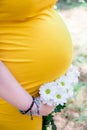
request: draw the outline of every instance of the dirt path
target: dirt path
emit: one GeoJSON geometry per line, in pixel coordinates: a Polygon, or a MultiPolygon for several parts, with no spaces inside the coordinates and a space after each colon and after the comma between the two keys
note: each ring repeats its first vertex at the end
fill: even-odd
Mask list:
{"type": "Polygon", "coordinates": [[[86,43],[87,43],[87,37],[86,39],[87,35],[87,7],[77,7],[79,8],[70,9],[65,11],[61,11],[61,14],[66,22],[71,34],[73,40],[73,44],[76,45],[76,44],[79,45],[77,44],[82,45],[86,43]]]}

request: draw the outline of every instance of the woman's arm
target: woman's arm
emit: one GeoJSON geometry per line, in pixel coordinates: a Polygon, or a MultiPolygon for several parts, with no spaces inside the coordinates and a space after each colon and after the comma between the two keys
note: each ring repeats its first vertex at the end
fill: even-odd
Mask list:
{"type": "MultiPolygon", "coordinates": [[[[30,106],[32,102],[32,98],[31,95],[28,94],[27,91],[25,91],[17,81],[12,75],[2,62],[0,60],[0,97],[2,98],[17,108],[21,110],[22,110],[26,111],[30,106]]],[[[40,114],[43,115],[47,115],[52,111],[54,107],[51,107],[47,105],[43,105],[43,103],[40,108],[40,114]]],[[[35,103],[32,109],[33,111],[36,107],[36,106],[35,103]]]]}
{"type": "Polygon", "coordinates": [[[21,86],[11,74],[2,62],[0,62],[0,97],[2,98],[13,105],[19,109],[23,110],[27,110],[31,104],[32,102],[32,98],[21,86]]]}

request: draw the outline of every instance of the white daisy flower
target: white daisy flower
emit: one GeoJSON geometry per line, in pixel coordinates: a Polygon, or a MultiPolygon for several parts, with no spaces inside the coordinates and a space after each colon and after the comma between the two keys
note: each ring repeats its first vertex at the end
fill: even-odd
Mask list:
{"type": "Polygon", "coordinates": [[[67,99],[68,99],[74,96],[74,92],[73,87],[67,87],[66,90],[67,95],[67,99]]]}
{"type": "Polygon", "coordinates": [[[66,104],[67,100],[67,94],[65,89],[61,87],[59,87],[58,85],[57,90],[54,97],[54,101],[55,105],[60,105],[58,104],[64,105],[65,102],[66,104]]]}
{"type": "MultiPolygon", "coordinates": [[[[70,91],[73,87],[71,84],[70,80],[66,77],[68,76],[63,76],[57,80],[56,81],[58,86],[62,87],[68,92],[69,92],[69,89],[70,91]]],[[[68,93],[67,93],[67,94],[68,94],[68,93]]]]}
{"type": "Polygon", "coordinates": [[[71,81],[72,84],[74,84],[78,82],[78,77],[80,76],[80,72],[79,72],[77,67],[72,65],[71,66],[66,74],[67,78],[71,81]]]}
{"type": "Polygon", "coordinates": [[[51,104],[51,102],[53,102],[53,98],[55,94],[55,92],[57,88],[56,86],[55,87],[53,83],[51,84],[51,83],[44,84],[43,86],[41,86],[39,90],[40,97],[43,103],[46,104],[47,103],[47,104],[51,104]],[[47,102],[48,102],[48,103],[47,102]]]}
{"type": "Polygon", "coordinates": [[[70,84],[70,82],[68,78],[67,79],[67,75],[66,77],[65,75],[61,77],[55,81],[59,86],[61,86],[65,87],[70,84]]]}

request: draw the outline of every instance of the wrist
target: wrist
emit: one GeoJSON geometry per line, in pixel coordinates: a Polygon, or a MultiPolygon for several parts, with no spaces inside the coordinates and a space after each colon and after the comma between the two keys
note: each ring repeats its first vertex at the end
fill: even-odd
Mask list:
{"type": "Polygon", "coordinates": [[[38,97],[34,99],[36,100],[34,101],[36,106],[37,107],[33,110],[32,111],[32,115],[40,115],[40,108],[42,103],[41,102],[40,98],[38,97]]]}
{"type": "Polygon", "coordinates": [[[21,114],[32,115],[30,116],[35,115],[40,115],[39,111],[40,109],[41,103],[40,98],[33,98],[32,96],[32,100],[33,99],[31,104],[27,110],[19,110],[21,114]]]}
{"type": "Polygon", "coordinates": [[[19,110],[21,114],[28,114],[26,113],[31,112],[32,108],[35,109],[33,108],[34,106],[35,101],[34,103],[35,98],[33,96],[32,99],[31,106],[30,104],[26,110],[19,110]]]}

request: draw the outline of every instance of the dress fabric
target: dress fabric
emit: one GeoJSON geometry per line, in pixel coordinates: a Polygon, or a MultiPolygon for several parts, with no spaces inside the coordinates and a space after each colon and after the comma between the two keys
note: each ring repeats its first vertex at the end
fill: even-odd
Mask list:
{"type": "MultiPolygon", "coordinates": [[[[39,92],[39,87],[43,84],[54,80],[63,75],[67,70],[72,60],[72,43],[70,35],[65,24],[58,13],[54,11],[53,6],[56,2],[56,0],[3,0],[1,1],[0,2],[0,59],[8,68],[17,80],[28,93],[35,97],[37,97],[39,92]]],[[[24,130],[41,130],[42,128],[42,117],[35,117],[35,115],[33,120],[28,116],[20,114],[17,109],[7,102],[0,98],[0,130],[19,130],[17,129],[24,130]]]]}

